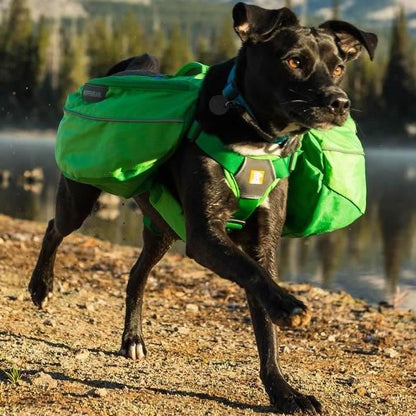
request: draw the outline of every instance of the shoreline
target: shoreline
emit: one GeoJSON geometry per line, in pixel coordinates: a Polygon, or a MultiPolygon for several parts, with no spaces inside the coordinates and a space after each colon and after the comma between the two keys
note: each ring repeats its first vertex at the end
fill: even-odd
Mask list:
{"type": "MultiPolygon", "coordinates": [[[[120,246],[76,233],[65,240],[57,257],[54,295],[45,310],[39,310],[32,305],[26,289],[46,225],[0,215],[0,370],[20,369],[22,375],[17,384],[11,384],[4,373],[0,371],[0,415],[71,415],[75,414],[100,415],[268,415],[273,412],[258,376],[258,359],[248,310],[241,289],[180,255],[168,254],[150,274],[144,302],[144,333],[149,353],[145,362],[133,362],[117,355],[124,317],[124,295],[128,272],[140,251],[136,248],[120,246]]],[[[280,330],[282,367],[293,386],[316,396],[330,415],[366,415],[413,416],[416,412],[416,315],[412,312],[372,306],[343,292],[331,292],[305,284],[284,285],[308,304],[312,314],[312,322],[305,328],[280,330]]]]}

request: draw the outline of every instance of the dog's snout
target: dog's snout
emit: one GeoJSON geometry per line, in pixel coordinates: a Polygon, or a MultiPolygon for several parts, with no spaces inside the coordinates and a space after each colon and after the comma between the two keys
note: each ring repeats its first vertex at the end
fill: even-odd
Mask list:
{"type": "Polygon", "coordinates": [[[343,115],[347,113],[347,111],[349,111],[351,103],[347,96],[344,94],[337,94],[330,97],[330,101],[328,105],[329,109],[334,113],[339,115],[343,115]]]}

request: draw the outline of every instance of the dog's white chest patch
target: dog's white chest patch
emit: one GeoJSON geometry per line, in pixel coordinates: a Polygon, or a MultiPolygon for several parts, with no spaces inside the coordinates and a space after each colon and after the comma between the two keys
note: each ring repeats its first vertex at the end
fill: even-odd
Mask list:
{"type": "Polygon", "coordinates": [[[247,143],[248,144],[234,144],[229,146],[234,152],[239,154],[243,156],[259,156],[271,154],[278,156],[281,154],[282,149],[279,144],[266,143],[259,145],[247,143]]]}

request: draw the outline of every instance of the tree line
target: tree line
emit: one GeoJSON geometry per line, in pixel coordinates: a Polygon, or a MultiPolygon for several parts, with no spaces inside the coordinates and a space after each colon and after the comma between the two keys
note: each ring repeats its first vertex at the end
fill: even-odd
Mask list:
{"type": "MultiPolygon", "coordinates": [[[[238,45],[237,39],[233,32],[231,19],[225,16],[220,30],[212,34],[190,37],[178,24],[168,28],[158,25],[149,32],[139,25],[135,14],[129,14],[115,22],[107,15],[84,20],[53,21],[44,19],[33,21],[25,0],[13,0],[4,14],[0,26],[0,120],[2,125],[25,124],[29,126],[53,126],[59,120],[66,95],[91,78],[104,75],[117,61],[146,52],[154,54],[160,60],[162,72],[173,73],[184,63],[195,59],[209,65],[236,55],[238,45]]],[[[349,65],[345,86],[352,99],[354,111],[354,117],[360,119],[363,115],[379,125],[380,119],[397,129],[416,119],[416,77],[413,69],[416,58],[411,48],[413,40],[407,30],[404,10],[402,7],[392,27],[389,55],[378,57],[375,63],[364,57],[349,65]]],[[[339,17],[339,3],[334,1],[334,16],[339,17]]]]}

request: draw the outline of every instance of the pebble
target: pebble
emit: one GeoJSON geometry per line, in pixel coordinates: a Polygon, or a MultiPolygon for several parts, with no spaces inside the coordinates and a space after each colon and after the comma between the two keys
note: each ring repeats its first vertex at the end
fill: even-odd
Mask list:
{"type": "Polygon", "coordinates": [[[387,357],[392,358],[397,358],[400,354],[399,352],[392,348],[389,348],[385,350],[385,353],[387,357]]]}
{"type": "Polygon", "coordinates": [[[199,309],[198,305],[192,304],[187,304],[186,307],[186,311],[196,313],[200,310],[199,309]]]}
{"type": "Polygon", "coordinates": [[[367,391],[366,388],[362,387],[359,387],[355,389],[354,392],[355,393],[362,397],[366,395],[367,391]]]}
{"type": "Polygon", "coordinates": [[[88,358],[90,354],[88,350],[81,350],[75,354],[75,359],[82,361],[84,361],[88,358]]]}
{"type": "Polygon", "coordinates": [[[104,388],[96,388],[89,390],[87,393],[88,396],[97,397],[105,397],[108,395],[108,391],[104,388]]]}
{"type": "Polygon", "coordinates": [[[11,237],[13,240],[21,242],[24,242],[28,241],[29,237],[30,236],[20,233],[16,233],[11,236],[11,237]]]}
{"type": "Polygon", "coordinates": [[[47,326],[55,327],[56,325],[55,321],[51,319],[47,319],[43,321],[43,324],[47,326]]]}
{"type": "Polygon", "coordinates": [[[43,372],[39,372],[29,378],[29,382],[33,385],[38,386],[50,388],[54,388],[57,387],[58,382],[54,379],[48,374],[43,372]]]}
{"type": "Polygon", "coordinates": [[[190,329],[186,327],[179,327],[177,331],[179,333],[183,335],[188,335],[190,333],[190,329]]]}

